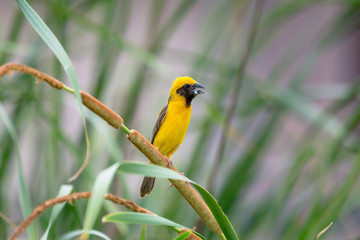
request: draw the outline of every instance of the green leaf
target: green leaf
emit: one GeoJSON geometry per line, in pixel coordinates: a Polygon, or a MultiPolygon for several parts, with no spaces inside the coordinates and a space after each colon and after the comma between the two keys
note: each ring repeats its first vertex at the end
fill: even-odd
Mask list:
{"type": "Polygon", "coordinates": [[[113,223],[124,222],[130,224],[143,224],[156,225],[160,225],[176,227],[188,229],[188,228],[172,221],[162,217],[155,215],[148,214],[144,213],[126,212],[118,212],[116,213],[112,213],[105,216],[102,219],[103,222],[115,222],[113,223]]]}
{"type": "MultiPolygon", "coordinates": [[[[103,119],[99,118],[96,114],[90,111],[85,111],[85,116],[89,123],[93,124],[93,127],[96,129],[100,136],[96,136],[97,141],[99,141],[103,142],[106,148],[106,150],[109,154],[109,157],[112,158],[114,163],[119,162],[119,163],[123,162],[123,155],[122,150],[119,146],[117,141],[113,134],[111,134],[112,129],[111,129],[106,125],[104,125],[104,123],[103,119]]],[[[128,185],[126,181],[125,176],[121,175],[119,181],[120,186],[121,184],[122,193],[122,197],[128,199],[130,196],[130,192],[129,188],[132,187],[128,185]]]]}
{"type": "Polygon", "coordinates": [[[84,220],[84,231],[89,231],[93,226],[95,222],[101,207],[104,200],[104,195],[108,190],[113,178],[115,173],[119,166],[119,163],[116,163],[100,172],[97,177],[95,181],[94,185],[92,189],[92,195],[87,206],[87,207],[84,220]]]}
{"type": "Polygon", "coordinates": [[[119,167],[119,171],[127,173],[144,175],[147,176],[167,178],[182,180],[187,181],[192,183],[197,190],[201,195],[210,209],[225,235],[228,239],[238,239],[238,238],[230,222],[218,204],[216,200],[212,197],[210,193],[202,187],[193,181],[170,169],[154,165],[148,164],[139,163],[131,162],[125,162],[119,167]]]}
{"type": "MultiPolygon", "coordinates": [[[[63,208],[65,206],[66,202],[55,205],[52,209],[52,210],[48,226],[45,232],[41,238],[41,240],[45,240],[48,239],[48,234],[50,230],[52,224],[55,220],[63,208]]],[[[70,194],[73,189],[73,186],[71,185],[62,185],[58,193],[57,197],[64,196],[70,194]]]]}
{"type": "Polygon", "coordinates": [[[189,229],[188,231],[186,231],[181,234],[173,239],[174,240],[184,240],[188,238],[191,234],[192,233],[189,229]]]}
{"type": "MultiPolygon", "coordinates": [[[[67,75],[70,80],[74,90],[68,89],[74,93],[76,97],[80,111],[82,122],[84,129],[85,137],[87,148],[87,155],[85,161],[88,162],[90,143],[84,115],[82,107],[82,101],[78,82],[74,67],[69,57],[64,49],[58,40],[49,28],[44,22],[30,6],[25,0],[16,0],[20,8],[31,25],[38,34],[49,47],[56,56],[60,62],[63,68],[67,75]]],[[[74,175],[74,176],[70,178],[72,182],[80,170],[74,175]]]]}
{"type": "MultiPolygon", "coordinates": [[[[16,155],[18,174],[18,180],[20,185],[19,190],[19,199],[22,212],[24,218],[25,218],[31,214],[32,210],[32,205],[31,203],[29,194],[25,184],[23,168],[18,141],[16,131],[11,121],[5,111],[1,103],[0,104],[0,117],[2,120],[12,139],[13,140],[16,151],[16,155]]],[[[30,240],[31,239],[38,239],[36,235],[35,227],[34,224],[33,224],[28,227],[28,232],[30,240]]]]}
{"type": "Polygon", "coordinates": [[[142,240],[146,240],[146,233],[147,225],[143,224],[145,225],[142,225],[139,239],[142,240]]]}
{"type": "Polygon", "coordinates": [[[65,234],[58,239],[61,240],[67,240],[77,238],[75,237],[79,236],[84,233],[91,235],[92,235],[102,238],[100,239],[110,240],[112,239],[103,233],[95,230],[86,231],[84,230],[76,230],[65,234]]]}
{"type": "Polygon", "coordinates": [[[163,167],[151,164],[140,163],[136,162],[125,162],[121,164],[121,165],[118,169],[119,171],[130,174],[137,174],[146,176],[164,178],[181,180],[186,181],[193,183],[195,183],[193,181],[178,173],[168,168],[163,167]]]}
{"type": "Polygon", "coordinates": [[[75,91],[75,95],[79,103],[80,110],[82,108],[82,104],[77,77],[72,63],[66,52],[58,40],[49,28],[25,0],[16,0],[20,8],[31,25],[38,34],[49,47],[56,56],[62,65],[64,70],[68,76],[73,86],[75,91]]]}
{"type": "Polygon", "coordinates": [[[238,237],[229,220],[218,204],[214,197],[205,189],[199,185],[195,183],[193,183],[193,185],[200,194],[210,209],[219,225],[223,232],[227,240],[238,240],[238,237]]]}

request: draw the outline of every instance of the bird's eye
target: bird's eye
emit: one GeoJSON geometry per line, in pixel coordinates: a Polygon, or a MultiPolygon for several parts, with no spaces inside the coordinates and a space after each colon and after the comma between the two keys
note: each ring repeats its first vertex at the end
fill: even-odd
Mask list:
{"type": "Polygon", "coordinates": [[[185,84],[185,87],[188,88],[190,87],[190,84],[185,84]]]}

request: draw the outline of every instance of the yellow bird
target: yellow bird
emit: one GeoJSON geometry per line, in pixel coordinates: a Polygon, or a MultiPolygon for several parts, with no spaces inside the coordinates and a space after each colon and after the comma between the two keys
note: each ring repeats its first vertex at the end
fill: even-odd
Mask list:
{"type": "MultiPolygon", "coordinates": [[[[168,158],[170,167],[171,162],[170,158],[183,142],[191,117],[191,101],[198,95],[204,92],[198,89],[200,88],[204,89],[204,87],[191,78],[186,76],[187,77],[178,77],[173,83],[170,92],[168,102],[161,110],[159,114],[155,125],[152,134],[151,142],[162,154],[168,158]]],[[[150,194],[154,186],[155,178],[151,177],[144,177],[140,190],[140,197],[142,198],[150,194]]]]}

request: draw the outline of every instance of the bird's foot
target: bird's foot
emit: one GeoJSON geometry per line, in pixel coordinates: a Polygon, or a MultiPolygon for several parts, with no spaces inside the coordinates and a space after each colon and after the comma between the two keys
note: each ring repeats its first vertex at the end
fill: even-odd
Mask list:
{"type": "MultiPolygon", "coordinates": [[[[171,182],[168,188],[168,192],[170,195],[170,189],[174,186],[171,182]]],[[[179,173],[186,178],[187,178],[184,174],[183,172],[179,173]]],[[[185,182],[188,184],[189,186],[189,182],[185,182]]]]}
{"type": "MultiPolygon", "coordinates": [[[[184,174],[183,172],[179,173],[184,177],[189,180],[184,174]]],[[[189,181],[186,181],[187,184],[190,185],[189,181]]]]}
{"type": "Polygon", "coordinates": [[[168,168],[170,168],[170,170],[173,166],[172,162],[167,156],[166,158],[168,162],[168,168]]]}
{"type": "Polygon", "coordinates": [[[174,186],[171,182],[168,188],[168,193],[170,196],[170,189],[174,186]]]}

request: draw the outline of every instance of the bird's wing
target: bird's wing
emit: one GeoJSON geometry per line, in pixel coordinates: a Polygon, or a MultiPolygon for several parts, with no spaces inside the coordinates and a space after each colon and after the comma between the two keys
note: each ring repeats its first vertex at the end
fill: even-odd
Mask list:
{"type": "Polygon", "coordinates": [[[165,118],[167,112],[168,106],[168,104],[166,104],[161,110],[158,116],[157,120],[153,129],[151,141],[152,145],[153,144],[155,137],[157,134],[165,118]]]}

